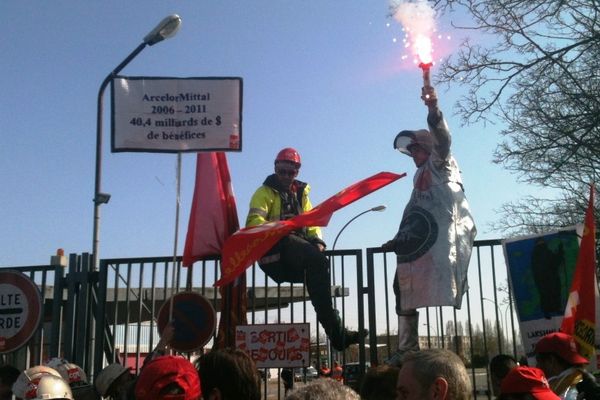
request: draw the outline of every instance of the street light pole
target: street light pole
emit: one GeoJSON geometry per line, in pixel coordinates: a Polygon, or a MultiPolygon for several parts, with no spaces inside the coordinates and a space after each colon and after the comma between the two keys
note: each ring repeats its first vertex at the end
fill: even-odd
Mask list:
{"type": "Polygon", "coordinates": [[[332,247],[332,251],[334,251],[338,239],[347,226],[359,217],[369,212],[380,212],[385,210],[387,206],[383,205],[379,205],[379,206],[374,207],[364,211],[358,214],[349,220],[341,229],[336,236],[332,247]]]}
{"type": "Polygon", "coordinates": [[[165,18],[148,34],[144,38],[141,44],[136,47],[103,81],[98,92],[97,107],[96,151],[95,164],[95,185],[93,203],[94,201],[93,238],[93,248],[92,252],[94,269],[98,270],[99,264],[99,240],[100,218],[100,206],[107,203],[110,199],[110,194],[101,192],[102,164],[102,139],[103,123],[102,119],[103,111],[103,98],[104,92],[113,78],[130,62],[147,46],[151,46],[163,40],[174,36],[180,28],[181,19],[178,15],[174,14],[165,18]]]}
{"type": "MultiPolygon", "coordinates": [[[[380,212],[386,209],[386,205],[378,205],[380,206],[373,207],[362,212],[356,215],[347,222],[340,230],[336,236],[332,247],[331,252],[334,252],[338,239],[347,226],[359,217],[369,212],[380,212]]],[[[333,273],[334,283],[335,281],[335,258],[334,254],[330,254],[331,265],[331,269],[333,273]]],[[[329,339],[327,336],[327,348],[329,348],[329,339]]],[[[342,305],[344,299],[342,296],[342,305]]],[[[336,301],[334,296],[334,303],[336,301]]],[[[342,279],[343,281],[343,276],[342,279]]]]}
{"type": "Polygon", "coordinates": [[[482,297],[482,300],[488,301],[493,304],[494,304],[496,320],[496,332],[498,337],[499,343],[499,351],[502,352],[502,343],[504,339],[504,335],[506,335],[505,329],[504,322],[502,318],[502,311],[499,304],[495,301],[486,297],[482,297]],[[499,333],[502,332],[502,335],[499,333]]]}
{"type": "Polygon", "coordinates": [[[507,317],[507,312],[510,307],[510,304],[505,304],[504,317],[504,334],[506,337],[506,339],[507,347],[510,343],[510,339],[508,322],[507,317]]]}

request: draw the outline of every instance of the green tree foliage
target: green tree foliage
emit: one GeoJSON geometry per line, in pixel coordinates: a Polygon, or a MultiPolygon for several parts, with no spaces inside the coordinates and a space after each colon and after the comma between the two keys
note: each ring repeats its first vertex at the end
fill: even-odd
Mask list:
{"type": "Polygon", "coordinates": [[[465,124],[499,119],[504,127],[501,132],[504,138],[495,150],[494,161],[516,174],[521,181],[542,187],[557,189],[558,198],[528,197],[516,202],[505,204],[500,211],[502,215],[493,228],[514,233],[534,233],[582,222],[589,191],[589,182],[600,182],[600,2],[589,0],[558,0],[538,1],[516,0],[437,0],[434,6],[442,13],[467,12],[472,18],[472,25],[456,27],[468,30],[469,39],[463,42],[459,51],[447,59],[438,70],[437,81],[442,84],[458,84],[467,88],[467,94],[457,103],[457,111],[465,124]]]}

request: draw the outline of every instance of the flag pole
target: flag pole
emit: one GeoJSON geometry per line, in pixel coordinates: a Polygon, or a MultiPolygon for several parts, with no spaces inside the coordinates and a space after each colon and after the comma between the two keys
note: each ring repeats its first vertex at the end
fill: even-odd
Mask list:
{"type": "Polygon", "coordinates": [[[179,225],[180,203],[181,181],[181,169],[182,159],[181,152],[177,152],[176,175],[176,200],[175,223],[174,243],[173,252],[173,256],[172,287],[172,294],[170,298],[169,313],[169,323],[173,318],[173,304],[174,294],[176,287],[175,283],[178,276],[176,273],[177,259],[178,237],[179,225]]]}

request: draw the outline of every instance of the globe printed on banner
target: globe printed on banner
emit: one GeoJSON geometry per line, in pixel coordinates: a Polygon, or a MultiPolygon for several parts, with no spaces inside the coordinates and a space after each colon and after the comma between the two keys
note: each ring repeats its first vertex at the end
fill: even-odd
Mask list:
{"type": "Polygon", "coordinates": [[[528,357],[533,361],[535,345],[540,338],[549,333],[559,331],[567,301],[575,267],[575,263],[579,248],[577,227],[569,227],[559,231],[512,238],[503,241],[504,254],[507,261],[509,277],[510,281],[524,346],[528,357]]]}

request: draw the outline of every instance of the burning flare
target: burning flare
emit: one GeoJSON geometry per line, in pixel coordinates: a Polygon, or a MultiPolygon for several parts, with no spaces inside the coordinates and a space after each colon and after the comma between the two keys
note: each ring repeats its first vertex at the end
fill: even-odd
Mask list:
{"type": "Polygon", "coordinates": [[[432,36],[435,30],[435,12],[425,0],[405,1],[391,0],[391,8],[394,19],[401,23],[412,44],[412,50],[419,63],[423,65],[431,65],[433,60],[432,51],[432,36]]]}

